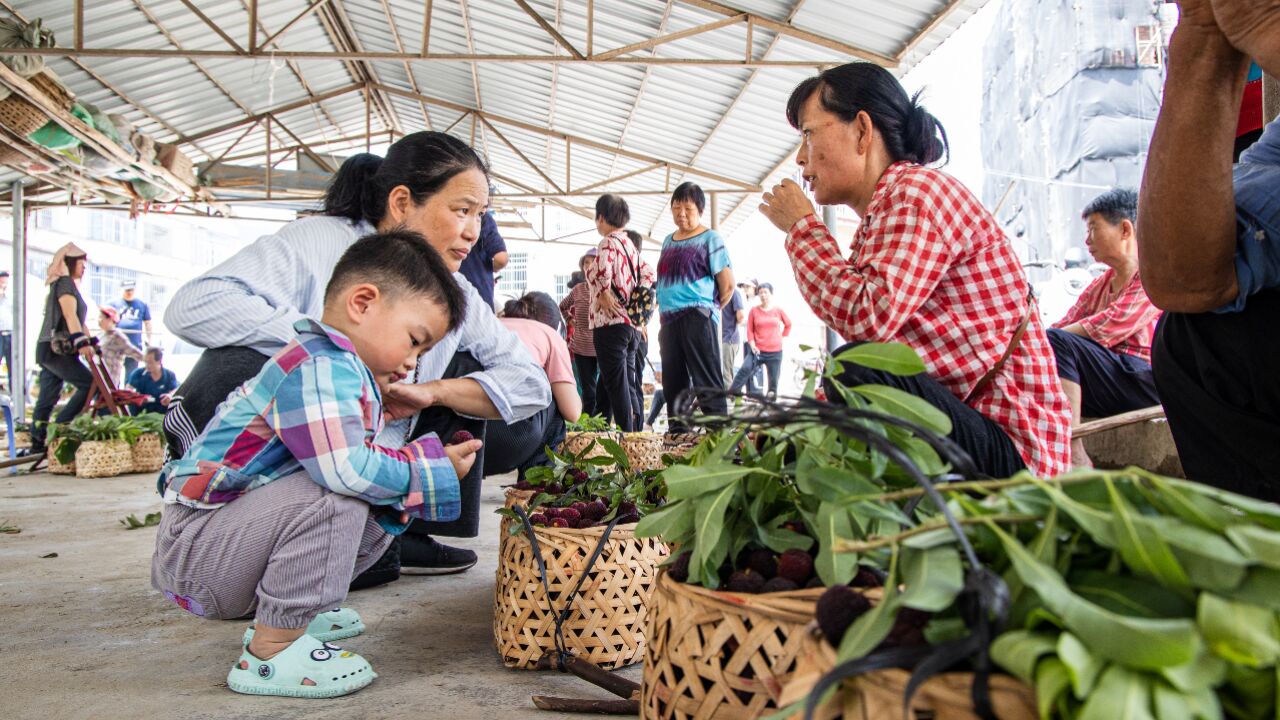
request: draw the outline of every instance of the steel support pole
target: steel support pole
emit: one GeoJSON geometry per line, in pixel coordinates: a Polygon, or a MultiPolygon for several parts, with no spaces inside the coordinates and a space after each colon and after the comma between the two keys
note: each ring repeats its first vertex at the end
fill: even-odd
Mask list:
{"type": "Polygon", "coordinates": [[[12,184],[13,244],[10,296],[12,300],[12,339],[10,373],[10,391],[15,422],[25,421],[26,388],[25,384],[26,346],[25,340],[26,274],[26,209],[24,199],[24,187],[21,181],[16,181],[12,184]]]}
{"type": "MultiPolygon", "coordinates": [[[[838,222],[837,206],[822,206],[822,218],[830,233],[834,235],[838,222]]],[[[830,326],[826,327],[825,338],[828,353],[832,353],[844,343],[840,337],[830,326]]]]}

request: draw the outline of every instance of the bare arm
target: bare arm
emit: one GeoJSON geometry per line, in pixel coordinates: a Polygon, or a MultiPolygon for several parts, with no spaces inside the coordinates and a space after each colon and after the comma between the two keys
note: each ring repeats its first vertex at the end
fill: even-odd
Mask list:
{"type": "Polygon", "coordinates": [[[1138,244],[1142,282],[1154,305],[1168,311],[1195,313],[1213,310],[1233,300],[1238,292],[1234,264],[1237,231],[1232,176],[1234,135],[1248,61],[1215,27],[1186,15],[1171,40],[1164,99],[1153,136],[1140,194],[1138,244]]]}
{"type": "Polygon", "coordinates": [[[77,316],[77,305],[76,298],[72,295],[61,295],[58,299],[59,307],[63,315],[67,327],[68,333],[72,334],[79,333],[83,333],[84,329],[77,316]]]}
{"type": "Polygon", "coordinates": [[[582,402],[574,383],[562,382],[551,383],[551,390],[558,410],[566,422],[576,422],[582,416],[582,402]]]}
{"type": "Polygon", "coordinates": [[[735,285],[733,273],[731,268],[727,267],[716,274],[716,281],[719,298],[719,304],[722,308],[732,300],[735,285]]]}
{"type": "Polygon", "coordinates": [[[492,259],[492,268],[495,273],[500,271],[508,265],[509,261],[509,254],[505,250],[494,255],[492,259]]]}

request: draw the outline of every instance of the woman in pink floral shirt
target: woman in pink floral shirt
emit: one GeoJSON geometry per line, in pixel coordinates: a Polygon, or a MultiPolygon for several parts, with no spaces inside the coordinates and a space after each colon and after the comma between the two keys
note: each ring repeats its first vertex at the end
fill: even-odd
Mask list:
{"type": "Polygon", "coordinates": [[[106,369],[115,387],[120,388],[124,380],[124,358],[129,357],[142,362],[145,358],[142,351],[135,347],[117,326],[119,317],[118,311],[111,307],[105,306],[100,309],[99,326],[101,330],[98,342],[106,369]]]}

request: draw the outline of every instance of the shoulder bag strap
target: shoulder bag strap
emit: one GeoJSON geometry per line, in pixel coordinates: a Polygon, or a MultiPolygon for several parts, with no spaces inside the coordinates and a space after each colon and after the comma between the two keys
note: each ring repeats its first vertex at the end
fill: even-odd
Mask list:
{"type": "Polygon", "coordinates": [[[1014,333],[1001,357],[977,382],[966,396],[964,402],[969,404],[984,393],[990,386],[1006,364],[1011,356],[1019,347],[1033,313],[1037,311],[1037,305],[1034,293],[1028,291],[1027,311],[1014,333]]]}

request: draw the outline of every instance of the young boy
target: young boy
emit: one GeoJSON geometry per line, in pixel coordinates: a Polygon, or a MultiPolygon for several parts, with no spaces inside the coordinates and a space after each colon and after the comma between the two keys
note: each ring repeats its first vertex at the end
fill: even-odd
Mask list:
{"type": "Polygon", "coordinates": [[[412,517],[428,520],[454,520],[460,513],[458,478],[468,473],[481,443],[474,440],[446,447],[432,434],[393,450],[372,444],[384,421],[383,395],[389,386],[414,371],[418,357],[463,321],[465,300],[442,260],[417,233],[395,231],[362,238],[344,252],[327,287],[322,321],[298,321],[298,337],[268,361],[259,374],[230,395],[184,457],[165,467],[157,484],[166,501],[152,564],[152,585],[184,609],[205,618],[230,619],[256,613],[226,682],[237,693],[332,698],[367,686],[376,677],[366,660],[329,643],[365,629],[355,611],[338,608],[353,578],[375,563],[412,517]]]}
{"type": "Polygon", "coordinates": [[[126,357],[136,360],[143,360],[144,356],[118,327],[119,312],[108,305],[100,308],[99,326],[102,332],[98,340],[104,363],[113,384],[120,388],[124,379],[126,357]]]}

